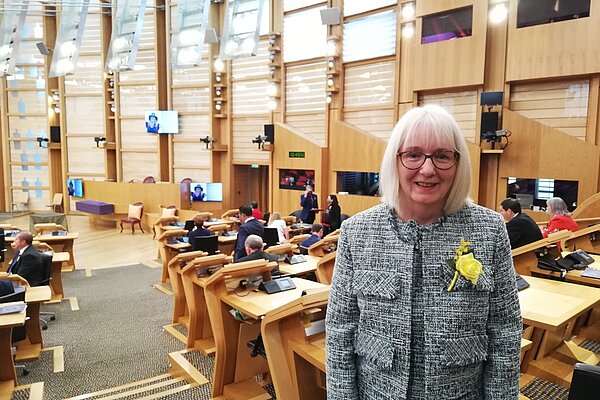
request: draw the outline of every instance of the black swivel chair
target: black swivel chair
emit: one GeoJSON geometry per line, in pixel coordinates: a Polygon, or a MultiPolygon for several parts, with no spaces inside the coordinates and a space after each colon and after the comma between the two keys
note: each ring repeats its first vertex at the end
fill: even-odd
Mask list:
{"type": "Polygon", "coordinates": [[[271,228],[265,227],[264,230],[263,236],[263,240],[267,247],[273,246],[278,244],[279,242],[279,238],[278,229],[276,228],[271,228]]]}
{"type": "Polygon", "coordinates": [[[345,214],[342,213],[340,216],[340,222],[342,222],[349,218],[349,215],[345,214]]]}
{"type": "MultiPolygon", "coordinates": [[[[0,303],[21,302],[25,301],[25,286],[20,286],[15,288],[15,292],[4,296],[0,296],[0,303]]],[[[26,330],[25,326],[12,327],[12,335],[11,342],[14,343],[24,340],[26,337],[26,330]]],[[[27,375],[29,372],[25,366],[26,365],[15,365],[15,369],[23,369],[23,375],[27,375]]]]}
{"type": "Polygon", "coordinates": [[[596,366],[580,363],[576,363],[574,369],[573,375],[570,388],[568,400],[593,400],[598,399],[598,395],[597,391],[600,386],[600,366],[596,366]]]}
{"type": "Polygon", "coordinates": [[[195,237],[192,246],[192,251],[202,251],[206,252],[210,255],[217,254],[218,250],[218,236],[213,235],[211,236],[199,236],[195,237]]]}
{"type": "Polygon", "coordinates": [[[301,218],[302,210],[297,210],[290,213],[290,216],[292,216],[296,217],[297,222],[301,221],[301,218]]]}
{"type": "MultiPolygon", "coordinates": [[[[50,285],[51,275],[51,270],[53,255],[47,253],[41,252],[42,260],[42,270],[44,279],[38,286],[45,286],[50,285]]],[[[51,312],[40,312],[40,320],[41,325],[43,330],[46,330],[48,326],[46,320],[41,317],[42,316],[49,316],[50,320],[54,321],[56,317],[55,313],[51,312]]]]}

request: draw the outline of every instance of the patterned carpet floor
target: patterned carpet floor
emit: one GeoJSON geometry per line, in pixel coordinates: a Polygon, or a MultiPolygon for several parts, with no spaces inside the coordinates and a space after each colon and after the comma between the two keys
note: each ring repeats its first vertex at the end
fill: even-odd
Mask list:
{"type": "MultiPolygon", "coordinates": [[[[124,267],[94,270],[92,277],[85,277],[81,270],[63,274],[63,284],[66,296],[76,296],[81,310],[72,312],[68,299],[56,305],[43,305],[42,310],[56,312],[56,318],[43,333],[45,347],[64,346],[65,372],[53,373],[53,353],[45,350],[39,360],[26,363],[31,374],[23,376],[18,372],[20,384],[44,381],[44,398],[48,400],[65,398],[101,390],[163,374],[168,371],[168,353],[183,349],[184,345],[163,330],[162,326],[171,322],[172,298],[152,288],[152,284],[160,281],[161,269],[151,269],[142,265],[133,265],[124,267]]],[[[184,394],[170,398],[181,398],[208,399],[206,389],[198,389],[194,395],[184,394]]],[[[206,369],[212,370],[212,358],[205,358],[206,369]]]]}
{"type": "Polygon", "coordinates": [[[568,389],[539,378],[536,378],[528,384],[521,388],[520,392],[526,396],[533,400],[568,400],[568,389]]]}

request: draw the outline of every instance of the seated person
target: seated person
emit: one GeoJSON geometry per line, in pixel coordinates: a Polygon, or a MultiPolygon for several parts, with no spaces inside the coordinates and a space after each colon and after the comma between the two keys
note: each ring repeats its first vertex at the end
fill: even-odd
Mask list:
{"type": "Polygon", "coordinates": [[[560,197],[554,197],[546,201],[547,207],[547,212],[551,217],[547,228],[542,231],[543,237],[546,238],[551,233],[561,230],[568,230],[575,233],[579,228],[577,224],[568,211],[566,203],[560,197]]]}
{"type": "Polygon", "coordinates": [[[192,231],[188,232],[189,243],[192,244],[195,237],[202,236],[210,236],[211,234],[210,230],[206,229],[203,225],[204,224],[204,220],[201,216],[197,216],[193,218],[196,227],[192,231]]]}
{"type": "Polygon", "coordinates": [[[312,225],[311,232],[311,236],[306,239],[302,242],[301,241],[301,246],[304,247],[308,248],[312,245],[320,240],[323,236],[323,226],[320,224],[316,223],[312,225]]]}
{"type": "Polygon", "coordinates": [[[510,198],[507,198],[500,203],[500,213],[503,217],[505,221],[512,249],[514,249],[542,239],[542,234],[539,228],[533,219],[529,215],[522,213],[521,206],[518,200],[510,198]]]}
{"type": "Polygon", "coordinates": [[[42,264],[42,258],[41,254],[36,248],[32,246],[33,236],[29,231],[22,231],[17,234],[13,243],[13,247],[15,250],[15,256],[10,265],[8,271],[9,273],[16,274],[27,280],[30,286],[39,286],[45,280],[43,275],[42,264]]]}
{"type": "Polygon", "coordinates": [[[262,239],[260,236],[252,234],[248,236],[245,242],[245,250],[248,255],[240,258],[234,262],[242,262],[263,259],[270,261],[277,261],[277,257],[275,255],[267,253],[263,250],[264,244],[262,239]]]}
{"type": "Polygon", "coordinates": [[[262,220],[263,219],[263,215],[262,211],[258,208],[258,203],[255,201],[251,201],[250,206],[251,204],[252,210],[252,215],[255,219],[260,220],[262,220]]]}
{"type": "Polygon", "coordinates": [[[14,293],[14,287],[11,280],[0,280],[0,297],[14,293]]]}

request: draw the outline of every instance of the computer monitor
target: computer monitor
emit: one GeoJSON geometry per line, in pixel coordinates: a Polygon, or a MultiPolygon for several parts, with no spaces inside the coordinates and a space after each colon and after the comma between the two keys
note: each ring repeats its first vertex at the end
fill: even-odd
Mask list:
{"type": "Polygon", "coordinates": [[[194,229],[195,223],[195,221],[193,220],[186,220],[185,222],[184,229],[189,232],[190,232],[194,229]]]}
{"type": "Polygon", "coordinates": [[[519,202],[521,206],[522,209],[531,209],[531,208],[533,204],[534,196],[529,194],[516,194],[516,198],[519,202]]]}
{"type": "Polygon", "coordinates": [[[264,241],[267,246],[273,246],[278,244],[279,242],[278,228],[270,228],[266,227],[268,228],[264,228],[263,239],[264,241]]]}
{"type": "Polygon", "coordinates": [[[218,236],[199,236],[194,238],[194,241],[192,245],[192,251],[202,251],[206,252],[210,255],[217,254],[218,250],[218,236]]]}

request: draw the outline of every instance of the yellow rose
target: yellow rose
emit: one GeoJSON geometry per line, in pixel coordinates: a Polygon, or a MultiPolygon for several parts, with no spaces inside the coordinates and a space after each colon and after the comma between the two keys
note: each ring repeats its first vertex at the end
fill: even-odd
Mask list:
{"type": "Polygon", "coordinates": [[[468,254],[460,256],[456,264],[456,268],[459,273],[465,278],[472,282],[473,286],[477,284],[478,279],[482,272],[482,266],[480,262],[474,258],[473,252],[468,254]]]}

